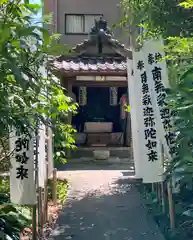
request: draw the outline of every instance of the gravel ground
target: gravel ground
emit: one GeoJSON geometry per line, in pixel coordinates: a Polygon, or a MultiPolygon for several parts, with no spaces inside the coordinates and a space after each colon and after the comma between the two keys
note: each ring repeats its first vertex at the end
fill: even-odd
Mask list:
{"type": "Polygon", "coordinates": [[[49,239],[62,240],[68,239],[77,240],[143,240],[164,240],[164,239],[157,226],[150,215],[148,213],[139,194],[133,186],[128,183],[128,176],[132,174],[126,170],[105,170],[105,167],[93,169],[91,170],[78,170],[72,169],[58,172],[58,177],[68,179],[70,186],[68,197],[64,208],[57,221],[55,228],[52,232],[49,239]]]}

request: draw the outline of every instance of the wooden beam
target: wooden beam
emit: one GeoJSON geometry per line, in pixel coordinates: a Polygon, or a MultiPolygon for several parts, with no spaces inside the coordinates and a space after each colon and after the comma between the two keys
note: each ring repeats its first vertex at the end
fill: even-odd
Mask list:
{"type": "Polygon", "coordinates": [[[67,77],[85,76],[92,76],[90,75],[95,76],[119,76],[123,77],[121,76],[127,77],[127,72],[126,70],[120,71],[116,71],[118,72],[114,71],[110,72],[106,71],[73,71],[75,72],[71,71],[66,71],[61,69],[57,72],[54,73],[58,76],[67,77]]]}
{"type": "Polygon", "coordinates": [[[71,77],[63,76],[61,79],[61,84],[66,90],[70,90],[68,89],[69,87],[69,83],[72,84],[76,81],[76,77],[71,77]]]}
{"type": "Polygon", "coordinates": [[[75,86],[83,86],[90,87],[88,86],[93,87],[127,87],[127,81],[99,81],[101,82],[97,81],[74,81],[73,84],[75,86]]]}

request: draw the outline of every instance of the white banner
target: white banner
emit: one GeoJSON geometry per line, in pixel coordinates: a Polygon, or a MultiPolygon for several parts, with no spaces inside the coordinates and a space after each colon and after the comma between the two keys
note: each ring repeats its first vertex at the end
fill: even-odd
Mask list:
{"type": "Polygon", "coordinates": [[[45,125],[41,124],[39,127],[39,138],[38,157],[38,186],[44,188],[45,181],[46,177],[46,157],[45,140],[46,138],[45,125]]]}
{"type": "Polygon", "coordinates": [[[34,164],[33,143],[33,139],[30,139],[29,136],[20,134],[14,130],[13,130],[10,135],[9,146],[10,144],[10,151],[14,153],[11,156],[10,182],[10,194],[11,202],[15,204],[26,205],[32,205],[36,204],[36,196],[34,176],[34,164]]]}
{"type": "Polygon", "coordinates": [[[52,137],[52,130],[49,126],[48,129],[48,139],[47,144],[48,142],[47,146],[48,162],[48,177],[50,177],[53,172],[54,165],[53,162],[53,152],[52,137]]]}
{"type": "Polygon", "coordinates": [[[127,59],[127,70],[128,80],[129,102],[130,108],[131,124],[132,140],[134,164],[135,166],[135,177],[138,178],[142,178],[142,166],[141,164],[142,160],[140,157],[139,139],[140,139],[139,132],[137,116],[137,108],[139,105],[139,92],[140,88],[139,83],[137,80],[136,82],[133,73],[132,75],[133,67],[133,61],[129,59],[127,59]],[[138,94],[137,92],[138,90],[138,94]]]}
{"type": "Polygon", "coordinates": [[[145,57],[143,51],[137,52],[133,51],[133,61],[135,84],[137,89],[135,94],[140,99],[136,103],[136,118],[138,122],[138,132],[139,130],[138,146],[136,150],[140,151],[140,157],[139,155],[140,160],[141,172],[144,183],[148,183],[159,182],[163,181],[163,171],[164,173],[161,155],[161,147],[159,134],[157,128],[156,114],[154,110],[153,101],[151,91],[152,87],[149,82],[147,71],[145,68],[145,57]]]}
{"type": "Polygon", "coordinates": [[[175,145],[174,139],[175,135],[171,132],[172,126],[171,122],[172,118],[172,111],[168,108],[166,100],[167,95],[165,89],[170,87],[168,77],[166,60],[161,59],[165,56],[164,49],[164,45],[162,40],[149,40],[144,43],[143,50],[145,58],[145,65],[147,72],[148,79],[151,86],[152,97],[153,97],[154,108],[156,112],[158,127],[158,129],[164,149],[165,154],[170,160],[170,149],[173,153],[175,150],[174,143],[175,145]]]}

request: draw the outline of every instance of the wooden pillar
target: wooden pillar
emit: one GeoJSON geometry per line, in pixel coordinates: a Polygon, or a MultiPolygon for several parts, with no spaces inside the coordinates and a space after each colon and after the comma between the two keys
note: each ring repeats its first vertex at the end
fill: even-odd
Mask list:
{"type": "Polygon", "coordinates": [[[130,113],[127,113],[127,121],[126,134],[127,138],[126,136],[126,145],[130,147],[131,145],[131,140],[132,142],[131,135],[131,122],[130,113]]]}
{"type": "MultiPolygon", "coordinates": [[[[131,127],[131,117],[130,112],[127,112],[127,119],[126,134],[126,145],[130,147],[131,147],[132,138],[131,127]]],[[[129,106],[129,86],[127,86],[128,90],[127,91],[128,95],[127,93],[127,102],[129,106]]]]}

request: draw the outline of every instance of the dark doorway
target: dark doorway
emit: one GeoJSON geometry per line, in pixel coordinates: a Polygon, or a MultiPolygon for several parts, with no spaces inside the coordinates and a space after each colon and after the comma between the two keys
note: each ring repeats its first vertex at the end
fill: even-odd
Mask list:
{"type": "MultiPolygon", "coordinates": [[[[113,124],[113,132],[121,132],[120,119],[120,108],[119,101],[122,95],[122,94],[127,92],[127,88],[123,87],[118,88],[118,101],[116,106],[112,106],[110,105],[109,92],[109,87],[87,87],[87,105],[79,107],[79,113],[75,116],[73,117],[72,122],[73,126],[74,125],[82,126],[77,128],[82,132],[84,128],[84,122],[94,122],[98,121],[103,122],[112,122],[113,124]]],[[[73,87],[73,91],[76,95],[77,101],[78,99],[78,87],[73,87]]]]}

